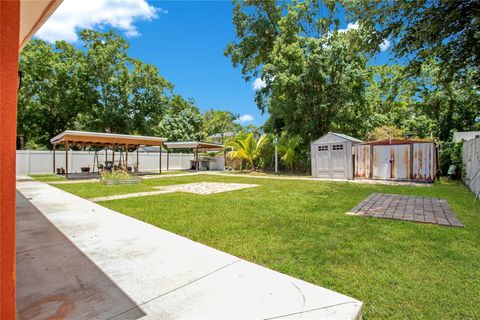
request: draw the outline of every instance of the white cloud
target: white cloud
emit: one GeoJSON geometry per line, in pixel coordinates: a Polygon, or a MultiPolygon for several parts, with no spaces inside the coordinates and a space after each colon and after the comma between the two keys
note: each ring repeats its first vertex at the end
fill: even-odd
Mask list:
{"type": "Polygon", "coordinates": [[[389,46],[390,48],[391,42],[387,39],[385,39],[380,45],[379,47],[382,52],[388,50],[389,46]]]}
{"type": "Polygon", "coordinates": [[[238,122],[240,123],[244,123],[251,122],[255,119],[254,118],[252,115],[248,114],[245,114],[243,115],[238,118],[238,122]]]}
{"type": "Polygon", "coordinates": [[[266,83],[263,79],[259,78],[256,78],[253,83],[252,86],[253,90],[257,91],[262,89],[266,87],[266,83]]]}
{"type": "Polygon", "coordinates": [[[357,20],[356,22],[352,23],[348,23],[347,28],[344,29],[340,29],[337,31],[342,32],[347,32],[351,30],[355,30],[359,29],[359,24],[357,20]]]}
{"type": "Polygon", "coordinates": [[[77,33],[80,29],[110,26],[124,31],[126,37],[134,37],[140,35],[134,24],[135,21],[142,20],[151,20],[157,17],[157,13],[167,13],[166,11],[150,5],[144,0],[64,0],[60,6],[45,24],[40,29],[35,35],[42,39],[51,42],[58,40],[65,40],[71,42],[75,42],[78,38],[77,33]]]}

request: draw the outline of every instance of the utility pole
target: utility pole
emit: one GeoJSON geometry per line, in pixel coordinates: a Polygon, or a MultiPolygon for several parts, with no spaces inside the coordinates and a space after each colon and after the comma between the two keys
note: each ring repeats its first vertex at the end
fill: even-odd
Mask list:
{"type": "Polygon", "coordinates": [[[275,148],[275,173],[278,173],[278,152],[277,147],[278,143],[278,139],[276,136],[274,140],[275,148]]]}

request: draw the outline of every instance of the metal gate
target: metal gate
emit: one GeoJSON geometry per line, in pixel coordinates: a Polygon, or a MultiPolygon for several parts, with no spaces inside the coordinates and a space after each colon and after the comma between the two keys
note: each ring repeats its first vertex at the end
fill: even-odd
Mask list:
{"type": "Polygon", "coordinates": [[[316,153],[317,177],[322,178],[331,178],[342,179],[346,178],[346,166],[347,160],[345,143],[336,143],[332,144],[322,144],[317,146],[316,153]]]}

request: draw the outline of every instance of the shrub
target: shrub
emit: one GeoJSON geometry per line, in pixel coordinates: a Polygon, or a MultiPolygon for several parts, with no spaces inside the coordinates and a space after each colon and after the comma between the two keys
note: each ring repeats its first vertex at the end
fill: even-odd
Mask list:
{"type": "Polygon", "coordinates": [[[117,170],[107,171],[105,170],[100,172],[100,180],[126,180],[131,179],[134,177],[126,171],[124,170],[117,170]]]}

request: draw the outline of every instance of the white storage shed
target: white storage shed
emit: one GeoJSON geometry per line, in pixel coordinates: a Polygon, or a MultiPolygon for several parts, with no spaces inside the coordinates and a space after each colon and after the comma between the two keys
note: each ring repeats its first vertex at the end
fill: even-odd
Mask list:
{"type": "Polygon", "coordinates": [[[353,149],[353,145],[363,141],[344,134],[329,132],[311,143],[311,162],[312,176],[316,178],[345,179],[353,179],[353,159],[352,155],[353,149]]]}

